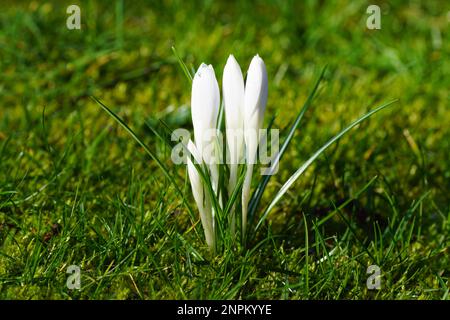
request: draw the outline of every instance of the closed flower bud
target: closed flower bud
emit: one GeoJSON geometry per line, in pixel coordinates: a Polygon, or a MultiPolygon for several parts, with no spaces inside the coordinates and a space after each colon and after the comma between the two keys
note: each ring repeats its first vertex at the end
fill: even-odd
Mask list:
{"type": "Polygon", "coordinates": [[[244,103],[244,135],[246,152],[245,153],[246,157],[247,169],[242,192],[242,230],[244,237],[246,232],[247,215],[253,166],[256,161],[256,155],[259,142],[259,129],[261,129],[268,95],[268,84],[266,67],[263,60],[257,54],[252,60],[248,70],[245,88],[244,103]]]}

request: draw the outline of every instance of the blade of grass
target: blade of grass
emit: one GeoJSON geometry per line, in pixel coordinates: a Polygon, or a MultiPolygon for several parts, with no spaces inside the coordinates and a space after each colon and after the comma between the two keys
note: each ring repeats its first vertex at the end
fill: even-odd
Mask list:
{"type": "Polygon", "coordinates": [[[291,127],[279,152],[272,164],[268,175],[263,176],[260,182],[254,192],[251,198],[249,206],[249,224],[253,223],[254,216],[265,189],[269,181],[278,165],[281,158],[285,152],[293,137],[295,132],[299,125],[304,115],[310,106],[314,98],[320,83],[323,79],[327,66],[325,66],[322,70],[320,75],[317,80],[312,90],[295,120],[291,127]]]}
{"type": "Polygon", "coordinates": [[[308,232],[309,234],[308,227],[306,217],[303,213],[304,226],[305,228],[305,267],[304,265],[305,271],[305,292],[307,298],[309,295],[309,237],[308,232]]]}
{"type": "Polygon", "coordinates": [[[381,265],[379,261],[376,258],[369,250],[367,245],[358,236],[357,231],[352,225],[350,222],[341,211],[342,210],[338,210],[333,201],[333,205],[337,211],[337,212],[347,226],[349,230],[356,240],[371,259],[376,262],[377,265],[381,265]]]}
{"type": "Polygon", "coordinates": [[[290,177],[275,196],[267,207],[254,230],[256,230],[259,228],[270,212],[278,202],[293,184],[314,161],[330,146],[353,128],[374,114],[383,109],[393,104],[398,100],[394,100],[380,106],[369,112],[364,115],[352,123],[339,133],[332,138],[317,151],[290,177]]]}
{"type": "Polygon", "coordinates": [[[162,162],[149,148],[134,132],[123,120],[105,105],[101,101],[95,97],[91,96],[92,99],[101,106],[102,109],[106,112],[118,123],[126,130],[129,134],[144,150],[156,163],[163,172],[175,189],[176,191],[182,199],[183,204],[184,204],[192,218],[196,217],[195,216],[191,208],[187,202],[184,195],[182,191],[179,187],[174,178],[162,162]]]}
{"type": "Polygon", "coordinates": [[[240,194],[242,185],[245,177],[245,174],[241,174],[235,187],[229,199],[224,208],[224,216],[227,216],[229,213],[236,200],[238,195],[240,194]]]}
{"type": "Polygon", "coordinates": [[[178,61],[178,62],[184,73],[188,79],[191,84],[193,79],[193,78],[186,65],[179,55],[175,47],[173,46],[172,45],[172,50],[178,61]]]}
{"type": "Polygon", "coordinates": [[[338,210],[341,210],[354,200],[358,199],[361,194],[362,194],[377,180],[378,176],[376,175],[354,195],[354,196],[347,200],[342,204],[335,210],[334,210],[326,216],[320,220],[318,221],[317,225],[320,226],[330,219],[336,214],[338,210]]]}

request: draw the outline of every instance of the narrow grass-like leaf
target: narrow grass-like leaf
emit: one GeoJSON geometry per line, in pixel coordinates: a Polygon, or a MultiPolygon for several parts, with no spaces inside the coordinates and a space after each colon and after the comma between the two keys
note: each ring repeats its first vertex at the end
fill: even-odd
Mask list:
{"type": "Polygon", "coordinates": [[[287,149],[293,137],[295,132],[299,125],[304,115],[310,106],[314,98],[320,83],[323,79],[327,67],[325,66],[322,70],[320,75],[315,84],[313,88],[291,127],[279,152],[272,164],[268,175],[263,176],[252,196],[249,205],[249,221],[250,226],[255,216],[256,211],[265,189],[269,181],[278,165],[281,158],[287,149]]]}
{"type": "Polygon", "coordinates": [[[176,235],[177,238],[185,245],[188,252],[191,255],[196,259],[196,261],[202,262],[206,261],[205,260],[201,254],[187,241],[186,240],[181,234],[177,232],[176,235]]]}
{"type": "Polygon", "coordinates": [[[350,222],[344,215],[335,205],[333,202],[333,207],[334,205],[335,209],[339,215],[345,223],[347,225],[348,229],[354,237],[361,247],[367,254],[377,265],[381,265],[380,261],[378,261],[374,255],[370,252],[368,248],[364,243],[364,241],[359,238],[357,232],[350,222]]]}
{"type": "Polygon", "coordinates": [[[19,193],[16,191],[0,191],[0,195],[4,195],[15,194],[19,193]]]}
{"type": "Polygon", "coordinates": [[[175,47],[173,46],[172,45],[172,50],[178,61],[178,62],[184,73],[188,79],[191,84],[193,79],[191,72],[190,74],[189,70],[184,62],[179,55],[175,47]]]}
{"type": "Polygon", "coordinates": [[[194,217],[193,211],[187,202],[184,195],[182,191],[179,187],[171,173],[170,173],[166,167],[162,162],[149,148],[134,132],[123,120],[105,105],[101,101],[95,97],[91,96],[92,99],[101,106],[103,110],[107,112],[110,116],[126,130],[129,134],[144,150],[156,163],[163,172],[175,189],[177,193],[178,193],[191,216],[194,217]]]}
{"type": "Polygon", "coordinates": [[[398,100],[394,100],[378,107],[364,115],[352,123],[339,133],[332,138],[317,151],[291,176],[281,188],[267,207],[254,230],[257,230],[270,212],[278,202],[293,184],[314,161],[330,146],[353,128],[374,114],[383,109],[387,107],[398,100]]]}
{"type": "Polygon", "coordinates": [[[338,210],[341,210],[354,200],[358,199],[361,194],[363,193],[377,180],[378,176],[375,176],[365,185],[351,198],[347,200],[343,203],[335,210],[334,210],[326,216],[320,220],[318,221],[317,226],[320,226],[330,219],[336,214],[338,210]]]}
{"type": "Polygon", "coordinates": [[[241,174],[237,182],[236,186],[233,191],[229,199],[224,208],[224,215],[226,216],[228,215],[238,196],[242,190],[241,189],[243,182],[244,182],[245,174],[241,174]]]}
{"type": "Polygon", "coordinates": [[[309,295],[309,236],[309,232],[306,217],[303,213],[304,226],[305,228],[305,266],[304,264],[305,272],[305,294],[307,298],[309,295]]]}

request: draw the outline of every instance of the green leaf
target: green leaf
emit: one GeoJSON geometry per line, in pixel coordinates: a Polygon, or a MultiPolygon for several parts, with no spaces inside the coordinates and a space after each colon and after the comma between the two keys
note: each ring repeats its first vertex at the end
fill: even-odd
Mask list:
{"type": "Polygon", "coordinates": [[[185,196],[172,175],[165,166],[162,162],[149,148],[134,132],[124,121],[104,104],[100,100],[93,96],[90,97],[101,106],[101,108],[105,111],[118,123],[126,130],[129,134],[144,150],[156,163],[163,172],[175,189],[176,191],[182,199],[183,204],[184,204],[192,218],[196,217],[195,216],[191,208],[187,202],[185,196]]]}
{"type": "Polygon", "coordinates": [[[320,226],[330,219],[340,210],[341,210],[353,201],[359,198],[359,196],[365,192],[378,178],[378,176],[375,176],[367,183],[353,196],[349,199],[347,200],[334,210],[331,212],[326,216],[319,221],[318,220],[317,226],[320,226]]]}
{"type": "Polygon", "coordinates": [[[353,128],[374,114],[389,106],[398,100],[394,100],[378,107],[364,115],[352,123],[343,130],[338,134],[331,139],[318,150],[288,179],[275,196],[264,212],[255,228],[256,231],[259,228],[270,212],[278,202],[293,184],[314,161],[330,146],[353,128]]]}
{"type": "Polygon", "coordinates": [[[188,79],[191,84],[193,79],[193,78],[186,65],[179,55],[175,47],[173,46],[172,45],[172,50],[178,61],[178,62],[184,73],[188,79]]]}
{"type": "Polygon", "coordinates": [[[326,65],[322,70],[320,75],[317,80],[312,90],[292,125],[278,154],[271,166],[269,174],[262,177],[250,200],[249,207],[249,224],[251,225],[253,220],[255,216],[256,211],[265,189],[269,181],[272,176],[275,169],[278,165],[281,158],[285,152],[293,137],[296,129],[298,128],[301,121],[304,115],[310,106],[314,98],[320,83],[323,80],[327,67],[326,65]]]}

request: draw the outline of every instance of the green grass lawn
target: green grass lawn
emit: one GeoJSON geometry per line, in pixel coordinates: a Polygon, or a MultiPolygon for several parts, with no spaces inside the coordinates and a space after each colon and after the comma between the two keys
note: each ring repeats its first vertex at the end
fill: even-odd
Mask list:
{"type": "Polygon", "coordinates": [[[0,17],[0,299],[449,299],[450,255],[450,64],[449,7],[444,1],[267,1],[230,3],[226,1],[80,1],[82,30],[66,29],[67,8],[73,1],[1,1],[0,17]],[[121,127],[89,97],[95,96],[118,114],[178,178],[177,183],[195,210],[185,166],[171,163],[170,150],[148,127],[162,119],[172,127],[192,129],[189,108],[191,87],[173,51],[172,45],[191,71],[204,62],[213,64],[220,84],[226,58],[233,52],[244,72],[256,52],[265,60],[269,81],[269,94],[265,121],[276,115],[273,127],[286,130],[302,107],[324,65],[328,65],[325,78],[281,162],[279,171],[271,180],[262,201],[267,204],[283,184],[310,155],[352,121],[382,103],[398,99],[396,103],[359,125],[320,156],[274,208],[246,249],[226,250],[215,256],[208,251],[198,217],[193,221],[166,176],[121,127]],[[381,5],[381,30],[366,29],[367,5],[381,5]],[[369,290],[366,285],[368,266],[377,265],[381,272],[381,289],[369,290]],[[68,266],[79,265],[81,272],[81,291],[67,288],[68,266]]]}

